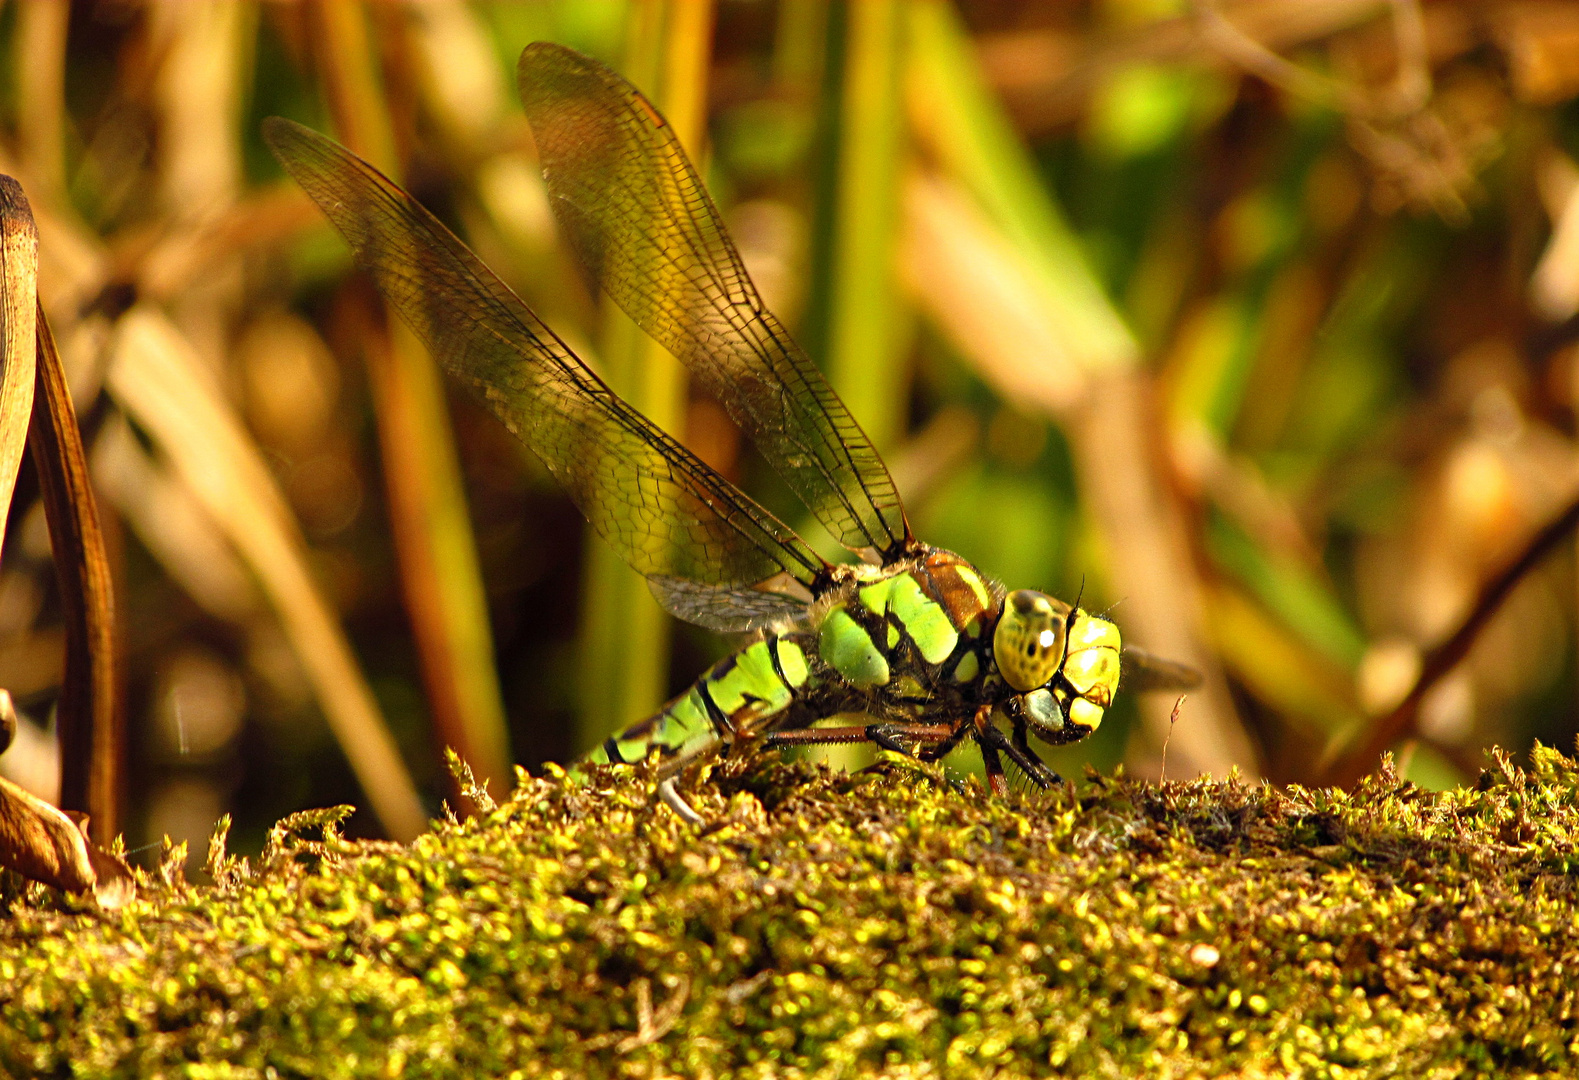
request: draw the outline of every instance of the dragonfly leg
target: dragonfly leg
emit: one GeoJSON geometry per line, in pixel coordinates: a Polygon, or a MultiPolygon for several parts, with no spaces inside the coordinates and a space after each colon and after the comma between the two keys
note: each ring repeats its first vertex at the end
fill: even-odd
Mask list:
{"type": "Polygon", "coordinates": [[[833,745],[871,742],[884,749],[915,756],[902,741],[938,742],[949,738],[953,732],[953,724],[909,724],[888,722],[869,725],[819,728],[797,728],[773,732],[765,738],[764,745],[771,747],[779,747],[801,745],[833,745]]]}
{"type": "Polygon", "coordinates": [[[978,737],[984,756],[990,748],[995,753],[1002,752],[1035,783],[1043,789],[1052,785],[1047,776],[1056,776],[1027,744],[1022,746],[1019,741],[1013,741],[999,728],[990,725],[982,729],[978,737]]]}
{"type": "Polygon", "coordinates": [[[1063,783],[1063,778],[1043,761],[1039,755],[1029,743],[1026,728],[1023,721],[1016,724],[1013,734],[1013,746],[1030,761],[1040,768],[1044,782],[1042,787],[1051,787],[1063,783]]]}
{"type": "Polygon", "coordinates": [[[909,756],[914,756],[912,751],[907,745],[900,741],[888,725],[871,725],[867,730],[868,739],[880,748],[909,756]]]}
{"type": "Polygon", "coordinates": [[[868,741],[865,726],[845,726],[824,728],[797,728],[772,732],[765,737],[764,745],[771,748],[808,745],[832,745],[853,744],[868,741]]]}
{"type": "Polygon", "coordinates": [[[998,749],[997,747],[986,742],[979,742],[989,788],[994,795],[1005,799],[1008,794],[1008,787],[998,749]]]}
{"type": "Polygon", "coordinates": [[[906,739],[916,742],[937,744],[945,742],[953,737],[957,726],[944,723],[934,724],[903,724],[891,722],[869,725],[866,729],[867,740],[884,749],[914,757],[919,755],[901,740],[906,739]]]}
{"type": "Polygon", "coordinates": [[[668,806],[686,823],[697,828],[705,827],[707,823],[705,818],[692,808],[679,793],[675,785],[675,778],[669,777],[660,781],[657,787],[657,793],[661,801],[668,806]]]}
{"type": "Polygon", "coordinates": [[[917,755],[923,762],[936,762],[945,757],[955,749],[971,729],[969,724],[961,723],[953,725],[948,725],[949,729],[946,737],[923,749],[917,755]]]}

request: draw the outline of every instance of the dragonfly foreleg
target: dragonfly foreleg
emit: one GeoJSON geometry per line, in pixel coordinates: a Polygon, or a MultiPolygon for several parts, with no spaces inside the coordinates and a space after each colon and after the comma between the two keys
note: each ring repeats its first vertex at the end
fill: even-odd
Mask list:
{"type": "Polygon", "coordinates": [[[1039,768],[1044,782],[1042,787],[1052,787],[1064,782],[1060,774],[1047,765],[1029,743],[1026,727],[1023,722],[1016,724],[1013,734],[1013,744],[1016,749],[1039,768]]]}
{"type": "Polygon", "coordinates": [[[989,725],[981,730],[978,736],[984,755],[990,750],[995,753],[1002,752],[1039,787],[1046,788],[1059,781],[1058,776],[1039,757],[1024,739],[1020,732],[1015,732],[1019,738],[1012,740],[999,728],[989,725]]]}
{"type": "Polygon", "coordinates": [[[1008,786],[997,746],[985,741],[978,740],[989,788],[993,795],[1005,799],[1008,794],[1008,786]]]}

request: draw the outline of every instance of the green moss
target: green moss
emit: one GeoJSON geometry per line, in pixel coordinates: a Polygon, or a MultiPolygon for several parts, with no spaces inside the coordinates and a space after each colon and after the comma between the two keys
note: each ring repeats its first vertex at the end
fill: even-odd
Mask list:
{"type": "Polygon", "coordinates": [[[639,769],[600,772],[588,786],[558,778],[525,779],[516,797],[472,821],[444,823],[410,847],[338,839],[333,810],[284,822],[255,864],[213,853],[214,887],[186,885],[172,855],[130,908],[110,915],[36,886],[13,890],[0,933],[0,1072],[63,1076],[488,1076],[1069,1075],[1514,1076],[1566,1071],[1579,1049],[1578,767],[1541,748],[1528,774],[1501,760],[1476,788],[1429,794],[1385,771],[1349,793],[1204,782],[1149,785],[1116,778],[1006,801],[935,786],[903,766],[850,778],[768,760],[726,764],[693,793],[699,809],[726,824],[700,837],[652,800],[652,779],[639,769]]]}

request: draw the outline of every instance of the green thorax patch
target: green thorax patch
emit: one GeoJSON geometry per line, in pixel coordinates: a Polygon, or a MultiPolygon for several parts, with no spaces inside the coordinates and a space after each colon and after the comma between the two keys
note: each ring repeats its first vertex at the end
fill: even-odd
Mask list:
{"type": "Polygon", "coordinates": [[[936,667],[953,656],[962,638],[977,638],[999,603],[993,588],[975,569],[951,552],[932,550],[915,561],[857,582],[847,598],[830,606],[818,629],[820,654],[843,678],[860,687],[887,685],[894,662],[906,658],[910,647],[923,663],[936,667]]]}

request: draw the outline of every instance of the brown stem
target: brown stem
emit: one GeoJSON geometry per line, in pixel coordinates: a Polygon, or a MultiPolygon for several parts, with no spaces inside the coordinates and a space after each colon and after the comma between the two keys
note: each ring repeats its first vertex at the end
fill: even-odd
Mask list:
{"type": "Polygon", "coordinates": [[[1417,682],[1403,700],[1372,729],[1370,736],[1360,749],[1340,759],[1325,772],[1323,783],[1347,787],[1364,775],[1387,748],[1414,729],[1421,701],[1430,690],[1463,659],[1484,627],[1518,582],[1579,524],[1579,498],[1575,498],[1565,510],[1533,536],[1519,556],[1484,586],[1474,606],[1453,634],[1426,654],[1417,682]]]}
{"type": "Polygon", "coordinates": [[[62,601],[66,642],[65,670],[57,713],[62,762],[61,807],[86,811],[94,840],[106,844],[118,831],[124,732],[117,689],[116,643],[112,584],[87,463],[64,372],[55,343],[40,306],[37,315],[37,358],[35,404],[29,431],[29,447],[38,472],[62,601]]]}

